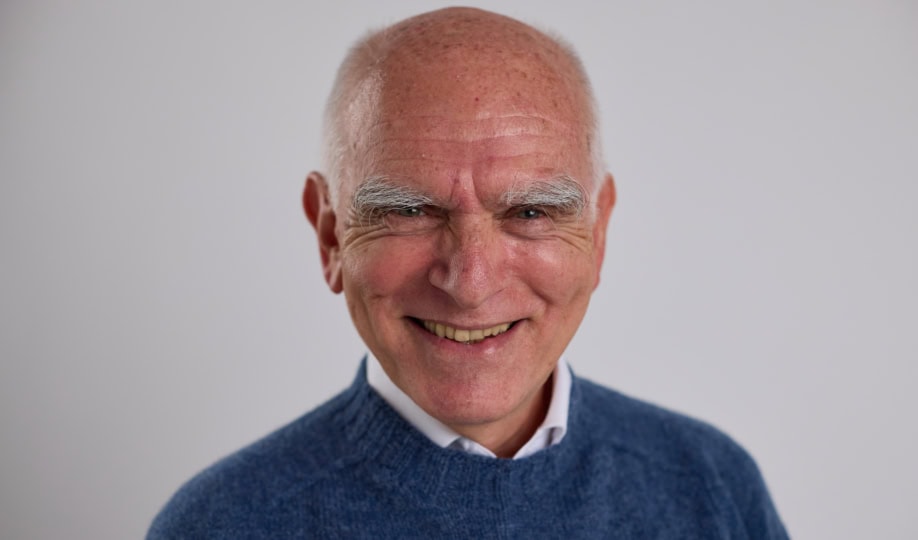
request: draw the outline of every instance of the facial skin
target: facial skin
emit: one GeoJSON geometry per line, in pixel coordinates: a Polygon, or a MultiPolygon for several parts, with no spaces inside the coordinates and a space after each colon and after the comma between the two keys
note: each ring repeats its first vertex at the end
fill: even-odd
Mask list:
{"type": "Polygon", "coordinates": [[[334,292],[344,292],[355,327],[391,379],[426,412],[501,456],[510,456],[528,439],[542,420],[550,398],[550,374],[579,325],[598,280],[603,257],[606,227],[615,197],[611,175],[595,185],[588,136],[586,98],[568,61],[548,39],[521,23],[482,11],[452,8],[409,19],[391,30],[398,34],[380,69],[379,84],[367,85],[369,109],[360,117],[363,125],[354,141],[361,174],[343,179],[334,205],[325,179],[318,172],[308,175],[303,204],[318,236],[326,280],[334,292]]]}

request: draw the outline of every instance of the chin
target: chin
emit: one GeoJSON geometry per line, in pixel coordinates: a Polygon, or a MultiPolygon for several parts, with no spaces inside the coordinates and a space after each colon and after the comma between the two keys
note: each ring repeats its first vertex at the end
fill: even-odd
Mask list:
{"type": "Polygon", "coordinates": [[[433,385],[427,395],[427,407],[421,406],[431,415],[447,425],[482,425],[501,421],[526,408],[527,402],[533,401],[521,392],[502,388],[485,387],[469,388],[467,384],[461,388],[445,388],[440,385],[433,385]]]}

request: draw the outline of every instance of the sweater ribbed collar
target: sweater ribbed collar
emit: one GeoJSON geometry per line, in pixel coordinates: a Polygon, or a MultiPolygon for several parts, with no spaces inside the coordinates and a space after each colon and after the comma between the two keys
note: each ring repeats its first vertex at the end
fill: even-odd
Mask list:
{"type": "Polygon", "coordinates": [[[431,503],[441,491],[463,490],[477,497],[496,497],[504,489],[522,490],[534,495],[552,488],[553,480],[572,473],[577,467],[576,435],[574,426],[579,416],[579,387],[576,377],[572,377],[568,435],[559,443],[525,458],[513,460],[484,457],[438,446],[413,427],[366,383],[366,363],[364,360],[350,388],[343,394],[344,406],[338,410],[335,422],[344,433],[354,454],[346,458],[357,462],[386,485],[397,485],[404,489],[404,496],[431,503]]]}

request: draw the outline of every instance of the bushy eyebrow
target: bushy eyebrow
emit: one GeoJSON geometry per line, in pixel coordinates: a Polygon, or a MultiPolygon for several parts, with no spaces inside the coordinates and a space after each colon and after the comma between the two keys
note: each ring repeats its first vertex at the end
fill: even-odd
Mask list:
{"type": "Polygon", "coordinates": [[[351,204],[351,211],[353,218],[362,223],[371,222],[387,212],[394,210],[431,205],[433,201],[430,197],[426,196],[411,188],[393,183],[385,176],[372,176],[363,182],[355,191],[351,204]]]}
{"type": "Polygon", "coordinates": [[[506,192],[503,198],[503,203],[510,207],[523,207],[530,206],[535,207],[552,208],[564,215],[581,216],[587,207],[588,202],[587,195],[580,183],[568,176],[564,175],[548,181],[539,181],[520,186],[516,185],[506,192]]]}
{"type": "MultiPolygon", "coordinates": [[[[508,207],[532,207],[549,208],[562,215],[581,217],[588,204],[587,195],[581,184],[569,176],[563,175],[547,181],[538,181],[521,185],[514,185],[502,196],[502,203],[508,207]]],[[[378,175],[370,177],[357,187],[351,202],[351,218],[360,223],[371,223],[386,213],[394,210],[434,205],[434,200],[412,188],[394,183],[386,176],[378,175]]]]}

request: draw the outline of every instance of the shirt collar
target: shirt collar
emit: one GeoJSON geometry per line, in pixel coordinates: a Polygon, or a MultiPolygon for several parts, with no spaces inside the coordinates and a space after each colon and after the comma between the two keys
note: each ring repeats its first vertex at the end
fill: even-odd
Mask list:
{"type": "MultiPolygon", "coordinates": [[[[473,454],[496,457],[491,451],[472,440],[462,436],[423,410],[389,378],[371,351],[367,356],[367,382],[384,400],[415,428],[437,445],[443,448],[456,448],[473,454]]],[[[552,382],[552,397],[545,419],[527,443],[514,455],[514,459],[526,457],[560,442],[566,434],[567,428],[571,382],[571,374],[565,359],[561,356],[553,373],[552,382]]]]}

